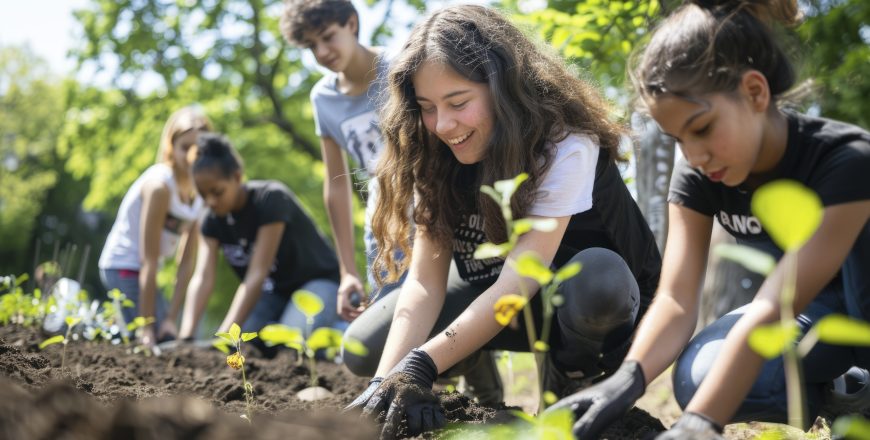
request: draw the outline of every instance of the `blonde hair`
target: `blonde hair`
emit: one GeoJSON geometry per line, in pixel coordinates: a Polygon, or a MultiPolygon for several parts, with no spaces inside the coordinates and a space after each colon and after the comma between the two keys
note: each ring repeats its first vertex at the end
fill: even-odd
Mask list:
{"type": "Polygon", "coordinates": [[[173,144],[178,137],[190,131],[212,131],[212,125],[201,106],[197,105],[189,105],[175,111],[166,122],[160,139],[160,143],[155,162],[162,163],[172,164],[173,144]]]}

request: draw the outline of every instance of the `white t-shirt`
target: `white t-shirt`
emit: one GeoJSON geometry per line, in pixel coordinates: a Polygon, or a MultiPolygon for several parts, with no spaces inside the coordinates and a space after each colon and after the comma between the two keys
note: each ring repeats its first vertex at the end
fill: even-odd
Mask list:
{"type": "Polygon", "coordinates": [[[98,264],[100,269],[118,269],[139,270],[141,266],[139,251],[140,223],[142,200],[142,187],[146,181],[156,180],[162,182],[168,186],[170,194],[170,204],[166,219],[161,231],[160,256],[161,260],[170,255],[175,251],[180,235],[203,211],[204,201],[197,195],[190,205],[183,203],[179,197],[172,170],[168,165],[160,163],[151,166],[133,183],[123,199],[116,218],[102,251],[98,264]]]}
{"type": "Polygon", "coordinates": [[[557,144],[556,152],[551,164],[539,186],[538,193],[527,215],[547,217],[562,217],[584,212],[592,207],[593,193],[596,168],[600,147],[589,136],[580,134],[571,134],[557,144]]]}

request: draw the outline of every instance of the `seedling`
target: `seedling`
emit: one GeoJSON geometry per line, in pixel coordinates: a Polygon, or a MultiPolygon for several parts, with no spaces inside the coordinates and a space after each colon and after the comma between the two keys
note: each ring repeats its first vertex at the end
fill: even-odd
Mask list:
{"type": "Polygon", "coordinates": [[[241,352],[241,343],[249,341],[257,337],[257,332],[252,332],[242,333],[238,324],[233,323],[227,333],[219,332],[214,334],[231,345],[236,349],[231,355],[228,350],[224,353],[228,354],[226,361],[229,367],[237,370],[241,370],[246,403],[246,413],[241,416],[251,424],[251,407],[253,404],[253,386],[247,381],[244,367],[245,359],[241,352]]]}
{"type": "MultiPolygon", "coordinates": [[[[555,308],[561,306],[565,299],[556,293],[560,284],[578,274],[582,268],[580,263],[572,263],[564,266],[554,273],[540,261],[539,257],[533,252],[524,252],[515,259],[506,261],[519,275],[532,279],[539,284],[543,307],[543,325],[540,340],[536,335],[532,311],[527,305],[531,295],[527,290],[524,283],[520,284],[521,294],[510,294],[502,296],[494,305],[496,321],[503,326],[507,326],[521,309],[524,314],[528,340],[535,356],[538,369],[540,390],[543,390],[543,363],[549,348],[548,344],[550,325],[555,308]]],[[[484,243],[477,248],[474,254],[475,259],[505,258],[515,246],[520,236],[532,230],[548,232],[556,228],[555,220],[520,219],[515,221],[509,202],[518,188],[528,177],[527,173],[522,173],[514,178],[495,182],[493,186],[483,185],[480,190],[490,196],[500,205],[503,217],[510,232],[507,242],[502,244],[484,243]]],[[[540,411],[557,400],[553,393],[547,391],[541,393],[539,405],[540,411]]]]}
{"type": "MultiPolygon", "coordinates": [[[[821,222],[823,208],[817,194],[796,181],[780,180],[769,183],[757,190],[752,199],[752,210],[776,244],[785,252],[783,259],[786,271],[780,296],[780,321],[760,327],[750,334],[749,345],[762,356],[769,359],[782,355],[784,359],[787,391],[789,424],[803,430],[805,424],[805,400],[802,393],[802,373],[800,369],[800,361],[818,341],[834,344],[870,346],[870,324],[841,315],[828,315],[814,325],[799,343],[795,344],[800,332],[793,311],[793,306],[797,273],[797,252],[815,232],[821,222]]],[[[771,256],[744,246],[732,245],[721,245],[714,251],[723,257],[739,262],[748,269],[769,277],[776,265],[771,256]]],[[[848,430],[844,422],[839,425],[841,430],[848,430]]]]}
{"type": "Polygon", "coordinates": [[[508,424],[482,425],[475,427],[468,425],[462,425],[461,429],[453,431],[447,431],[446,440],[459,440],[471,437],[476,439],[485,440],[520,439],[574,440],[572,431],[573,415],[569,409],[565,408],[556,411],[540,412],[537,417],[531,416],[521,411],[510,411],[518,418],[515,422],[508,424]],[[473,430],[473,435],[469,436],[468,428],[473,430]]]}
{"type": "MultiPolygon", "coordinates": [[[[155,317],[147,317],[137,316],[131,322],[127,324],[126,329],[135,336],[136,340],[141,339],[142,329],[145,327],[155,322],[155,317]]],[[[136,345],[132,350],[134,354],[136,353],[143,352],[149,356],[153,354],[151,348],[144,345],[136,345]]]]}
{"type": "Polygon", "coordinates": [[[69,316],[64,319],[67,326],[66,335],[57,335],[47,339],[38,345],[41,350],[50,345],[58,343],[62,343],[63,345],[61,369],[61,374],[63,374],[65,366],[65,358],[66,348],[68,344],[73,327],[80,321],[80,318],[69,316]]]}

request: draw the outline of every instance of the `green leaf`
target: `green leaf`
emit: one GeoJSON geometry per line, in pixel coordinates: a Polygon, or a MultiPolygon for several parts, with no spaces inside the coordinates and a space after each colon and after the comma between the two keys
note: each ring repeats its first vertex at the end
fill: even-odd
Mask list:
{"type": "Polygon", "coordinates": [[[360,341],[354,338],[344,338],[343,343],[344,351],[355,355],[360,357],[364,357],[368,355],[369,351],[367,347],[360,341]]]}
{"type": "Polygon", "coordinates": [[[558,294],[554,294],[551,298],[551,304],[556,307],[561,307],[564,303],[565,301],[563,296],[558,294]]]}
{"type": "Polygon", "coordinates": [[[533,279],[541,285],[548,284],[553,278],[553,274],[550,269],[543,265],[535,253],[530,251],[528,251],[521,254],[513,264],[514,268],[519,275],[533,279]]]}
{"type": "Polygon", "coordinates": [[[283,324],[271,324],[262,328],[259,333],[260,339],[270,346],[277,345],[282,345],[289,346],[288,344],[294,344],[299,345],[304,342],[303,332],[299,329],[294,327],[289,327],[283,324]]]}
{"type": "Polygon", "coordinates": [[[255,332],[249,332],[245,333],[242,333],[241,336],[242,341],[247,342],[257,337],[259,333],[255,332]]]}
{"type": "Polygon", "coordinates": [[[72,327],[74,326],[82,320],[78,317],[68,316],[64,319],[68,327],[72,327]]]}
{"type": "Polygon", "coordinates": [[[832,433],[842,438],[853,439],[870,439],[870,421],[858,415],[848,415],[846,416],[842,416],[836,419],[832,426],[832,433]]]}
{"type": "MultiPolygon", "coordinates": [[[[558,396],[554,393],[553,392],[548,390],[544,392],[543,397],[544,402],[548,405],[552,405],[554,403],[559,400],[558,396]]],[[[546,423],[544,421],[544,417],[542,415],[542,423],[546,423]]]]}
{"type": "Polygon", "coordinates": [[[132,300],[124,298],[122,302],[122,307],[133,308],[135,307],[135,303],[132,300]]]}
{"type": "Polygon", "coordinates": [[[510,243],[505,243],[497,245],[492,243],[487,242],[478,246],[474,253],[474,259],[500,258],[504,257],[510,250],[510,243]]]}
{"type": "Polygon", "coordinates": [[[722,258],[733,261],[740,264],[750,271],[766,276],[772,272],[776,265],[776,260],[768,254],[748,246],[728,243],[720,243],[714,249],[714,254],[722,258]]]}
{"type": "Polygon", "coordinates": [[[239,335],[240,337],[241,330],[239,325],[235,323],[232,323],[230,328],[229,330],[229,334],[233,342],[234,343],[239,340],[239,335]]]}
{"type": "Polygon", "coordinates": [[[858,346],[870,346],[870,323],[853,319],[847,316],[839,314],[831,314],[821,319],[815,326],[819,336],[819,340],[831,344],[858,346]]]}
{"type": "MultiPolygon", "coordinates": [[[[214,347],[225,354],[228,355],[230,354],[230,345],[227,344],[227,340],[225,337],[222,341],[222,339],[216,339],[212,341],[212,346],[214,347]]],[[[231,341],[230,344],[232,344],[231,341]]]]}
{"type": "Polygon", "coordinates": [[[308,348],[315,351],[324,348],[335,347],[337,348],[341,346],[342,336],[342,332],[336,329],[325,327],[320,327],[322,328],[315,329],[306,341],[308,348]]]}
{"type": "Polygon", "coordinates": [[[507,204],[519,186],[529,177],[527,173],[521,173],[512,179],[507,179],[494,182],[494,189],[502,196],[501,201],[503,205],[507,204]]]}
{"type": "MultiPolygon", "coordinates": [[[[574,416],[572,411],[568,408],[564,408],[556,410],[543,412],[540,417],[540,425],[544,427],[548,430],[552,430],[558,433],[562,433],[562,435],[552,436],[545,438],[573,439],[573,436],[571,435],[574,416]]],[[[545,393],[544,398],[545,402],[547,402],[548,397],[545,393]]],[[[541,439],[546,437],[537,437],[541,439]]]]}
{"type": "Polygon", "coordinates": [[[533,347],[536,352],[544,353],[548,352],[550,348],[548,344],[543,341],[539,340],[534,343],[533,347]]]}
{"type": "Polygon", "coordinates": [[[500,204],[502,203],[501,195],[492,187],[488,185],[481,185],[480,191],[488,195],[497,203],[500,204]]]}
{"type": "Polygon", "coordinates": [[[560,283],[575,276],[581,272],[582,266],[581,262],[575,262],[566,265],[560,268],[556,273],[554,278],[556,283],[560,283]]]}
{"type": "Polygon", "coordinates": [[[787,327],[778,322],[755,328],[750,334],[748,342],[752,349],[767,359],[772,359],[780,355],[785,349],[788,344],[793,343],[800,331],[797,324],[787,327]]]}
{"type": "Polygon", "coordinates": [[[45,340],[39,344],[39,348],[42,349],[50,345],[63,342],[64,340],[64,336],[62,335],[56,335],[45,340]]]}
{"type": "Polygon", "coordinates": [[[814,234],[822,220],[823,208],[819,197],[810,189],[800,183],[790,180],[778,180],[767,184],[758,189],[754,195],[751,202],[752,211],[760,220],[764,228],[780,248],[787,252],[797,250],[814,234]]]}
{"type": "Polygon", "coordinates": [[[232,345],[235,345],[237,340],[229,333],[221,332],[219,332],[214,335],[219,337],[228,343],[232,345]]]}
{"type": "Polygon", "coordinates": [[[316,295],[310,291],[302,290],[298,290],[293,293],[292,300],[295,306],[306,315],[306,317],[311,318],[321,313],[324,307],[323,301],[316,295]]]}

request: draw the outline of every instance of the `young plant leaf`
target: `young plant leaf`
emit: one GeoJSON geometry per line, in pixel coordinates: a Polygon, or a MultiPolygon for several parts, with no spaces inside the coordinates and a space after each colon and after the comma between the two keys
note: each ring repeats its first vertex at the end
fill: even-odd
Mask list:
{"type": "Polygon", "coordinates": [[[842,438],[851,439],[870,439],[870,421],[858,415],[848,415],[837,418],[832,427],[832,433],[842,438]]]}
{"type": "Polygon", "coordinates": [[[304,290],[298,290],[292,294],[292,300],[294,304],[306,317],[311,318],[321,313],[324,307],[324,303],[318,296],[311,292],[304,290]]]}
{"type": "Polygon", "coordinates": [[[369,351],[367,347],[360,341],[356,339],[352,338],[344,338],[343,343],[343,347],[346,352],[353,354],[360,357],[364,357],[368,355],[369,351]]]}
{"type": "Polygon", "coordinates": [[[247,342],[257,337],[259,333],[255,332],[249,332],[247,333],[243,333],[241,334],[241,338],[243,342],[247,342]]]}
{"type": "Polygon", "coordinates": [[[819,336],[819,340],[831,344],[858,346],[870,346],[870,323],[853,319],[845,315],[837,314],[831,314],[821,319],[815,326],[819,336]]]}
{"type": "MultiPolygon", "coordinates": [[[[550,392],[549,390],[544,392],[543,397],[544,402],[548,405],[552,405],[553,404],[557,401],[559,400],[557,395],[551,391],[550,392]]],[[[544,417],[542,414],[542,422],[544,417]]]]}
{"type": "Polygon", "coordinates": [[[548,284],[553,278],[553,274],[550,269],[543,265],[536,254],[530,250],[521,254],[513,263],[513,267],[519,275],[526,277],[531,278],[541,285],[548,284]]]}
{"type": "Polygon", "coordinates": [[[228,341],[225,337],[224,339],[214,339],[212,342],[212,346],[220,351],[225,354],[228,355],[230,354],[230,345],[228,345],[228,341]]]}
{"type": "Polygon", "coordinates": [[[65,323],[66,323],[68,327],[72,327],[79,323],[82,319],[79,317],[67,316],[65,319],[65,323]]]}
{"type": "Polygon", "coordinates": [[[306,341],[308,348],[314,351],[327,348],[333,347],[337,348],[341,346],[342,336],[342,332],[336,329],[327,327],[321,327],[313,331],[306,341]]]}
{"type": "Polygon", "coordinates": [[[497,192],[501,194],[503,204],[507,204],[507,203],[520,185],[529,177],[527,173],[521,173],[512,179],[507,179],[494,182],[494,187],[497,192]]]}
{"type": "Polygon", "coordinates": [[[484,259],[498,257],[500,258],[506,256],[511,247],[509,243],[505,243],[497,245],[492,243],[487,242],[478,246],[474,253],[474,259],[484,259]]]}
{"type": "Polygon", "coordinates": [[[771,359],[780,355],[785,349],[787,345],[793,342],[798,335],[800,331],[796,323],[787,327],[778,322],[756,328],[750,334],[748,342],[752,349],[767,359],[771,359]]]}
{"type": "Polygon", "coordinates": [[[582,264],[578,262],[574,262],[566,265],[560,268],[556,273],[554,279],[554,283],[561,283],[566,280],[571,278],[579,274],[582,268],[582,264]]]}
{"type": "Polygon", "coordinates": [[[502,203],[501,196],[494,188],[488,185],[481,185],[480,191],[490,196],[496,203],[500,204],[502,203]]]}
{"type": "Polygon", "coordinates": [[[279,345],[290,346],[287,344],[292,344],[301,345],[304,341],[303,333],[300,329],[293,327],[289,327],[283,324],[271,324],[262,328],[259,333],[260,339],[270,346],[279,345]]]}
{"type": "Polygon", "coordinates": [[[500,297],[494,305],[495,318],[498,323],[503,326],[507,326],[516,315],[527,303],[527,299],[521,295],[513,294],[507,294],[500,297]]]}
{"type": "Polygon", "coordinates": [[[776,263],[775,259],[768,254],[747,246],[727,243],[720,243],[714,249],[714,254],[718,256],[735,262],[740,264],[750,271],[766,276],[770,274],[775,267],[776,263]]]}
{"type": "Polygon", "coordinates": [[[233,338],[233,336],[229,333],[221,332],[219,332],[214,335],[222,339],[227,343],[231,345],[235,345],[237,340],[237,338],[233,338]]]}
{"type": "Polygon", "coordinates": [[[234,343],[239,340],[239,335],[240,337],[241,330],[239,325],[235,323],[232,323],[228,333],[229,333],[233,343],[234,343]]]}
{"type": "Polygon", "coordinates": [[[535,351],[541,353],[545,353],[549,351],[549,346],[546,342],[539,340],[534,343],[534,347],[533,347],[535,351]]]}
{"type": "Polygon", "coordinates": [[[767,184],[758,189],[753,196],[751,204],[752,211],[758,218],[775,243],[786,252],[797,250],[813,235],[821,222],[823,213],[823,208],[819,197],[810,189],[798,182],[791,180],[778,180],[767,184]]]}
{"type": "Polygon", "coordinates": [[[50,345],[63,342],[64,340],[64,336],[62,335],[57,335],[52,337],[51,337],[43,341],[39,344],[39,348],[42,349],[50,345]]]}

